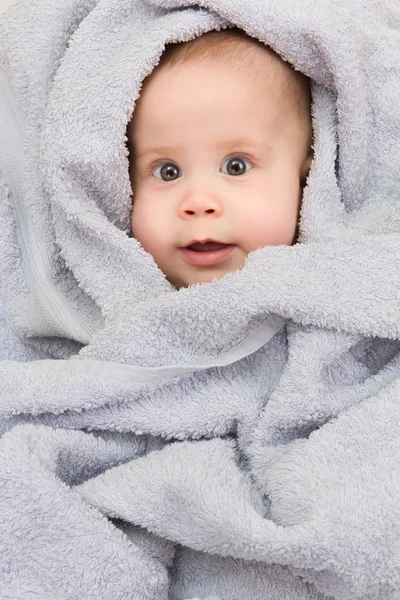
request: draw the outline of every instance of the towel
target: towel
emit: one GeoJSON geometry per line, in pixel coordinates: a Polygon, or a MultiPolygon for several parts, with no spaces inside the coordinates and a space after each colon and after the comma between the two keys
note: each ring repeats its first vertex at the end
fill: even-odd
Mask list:
{"type": "Polygon", "coordinates": [[[400,8],[396,0],[288,0],[279,3],[272,0],[96,0],[21,0],[0,17],[0,593],[1,599],[170,600],[217,597],[223,600],[396,600],[400,597],[400,409],[400,170],[400,36],[400,8]],[[313,160],[303,196],[298,244],[263,248],[250,253],[242,269],[211,282],[176,290],[130,232],[131,194],[125,133],[144,79],[155,68],[167,43],[187,40],[234,25],[266,44],[312,80],[313,160]]]}

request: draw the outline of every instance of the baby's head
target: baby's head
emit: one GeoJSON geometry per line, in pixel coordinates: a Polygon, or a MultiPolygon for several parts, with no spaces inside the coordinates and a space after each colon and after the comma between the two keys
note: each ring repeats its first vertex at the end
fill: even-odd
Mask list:
{"type": "Polygon", "coordinates": [[[193,41],[168,45],[159,64],[145,82],[128,130],[130,153],[130,173],[133,192],[132,234],[153,257],[170,282],[178,289],[200,282],[209,282],[243,266],[247,256],[252,250],[271,245],[291,245],[295,240],[303,184],[311,162],[311,104],[308,80],[264,45],[237,29],[206,33],[193,41]]]}

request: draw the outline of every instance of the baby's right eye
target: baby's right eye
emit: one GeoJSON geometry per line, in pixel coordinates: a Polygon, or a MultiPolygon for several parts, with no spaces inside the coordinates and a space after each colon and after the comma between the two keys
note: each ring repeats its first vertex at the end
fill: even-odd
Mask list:
{"type": "Polygon", "coordinates": [[[163,163],[155,168],[153,173],[155,177],[164,181],[172,181],[177,179],[181,174],[179,167],[173,163],[163,163]]]}

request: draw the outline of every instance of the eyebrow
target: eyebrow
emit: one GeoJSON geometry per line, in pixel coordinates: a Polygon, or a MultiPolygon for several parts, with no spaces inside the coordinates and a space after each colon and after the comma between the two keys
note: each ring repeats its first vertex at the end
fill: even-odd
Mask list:
{"type": "Polygon", "coordinates": [[[146,149],[139,153],[135,153],[133,148],[132,147],[132,151],[135,156],[135,158],[139,158],[150,155],[156,155],[167,156],[171,154],[172,152],[176,152],[177,148],[178,147],[173,147],[175,148],[164,146],[166,147],[158,147],[146,149]]]}
{"type": "MultiPolygon", "coordinates": [[[[249,150],[255,150],[262,146],[266,148],[270,151],[272,151],[272,147],[266,143],[261,142],[257,143],[250,142],[240,138],[231,140],[217,144],[218,148],[228,151],[238,150],[242,148],[249,150]]],[[[134,155],[136,159],[145,157],[151,155],[167,156],[174,152],[181,150],[181,148],[177,147],[162,146],[153,148],[145,149],[141,152],[136,154],[132,146],[131,150],[134,155]]]]}
{"type": "Polygon", "coordinates": [[[226,141],[228,142],[223,142],[217,145],[219,148],[229,150],[236,150],[240,148],[246,148],[250,150],[255,150],[262,146],[266,148],[272,152],[272,147],[266,143],[262,142],[256,143],[245,140],[246,139],[237,138],[237,139],[226,141]]]}

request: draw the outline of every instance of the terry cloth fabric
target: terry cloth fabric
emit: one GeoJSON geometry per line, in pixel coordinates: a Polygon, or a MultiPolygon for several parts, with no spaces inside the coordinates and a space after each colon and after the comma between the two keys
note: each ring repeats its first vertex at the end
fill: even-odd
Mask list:
{"type": "Polygon", "coordinates": [[[205,0],[199,3],[179,0],[21,0],[0,19],[0,426],[0,597],[4,599],[167,600],[212,596],[227,600],[397,600],[400,596],[400,166],[400,7],[395,0],[334,0],[205,0]],[[130,196],[126,131],[143,80],[156,65],[166,43],[185,40],[234,24],[268,45],[312,79],[314,158],[304,195],[298,244],[291,247],[267,247],[251,253],[242,269],[214,282],[176,291],[151,258],[129,234],[130,196]]]}

